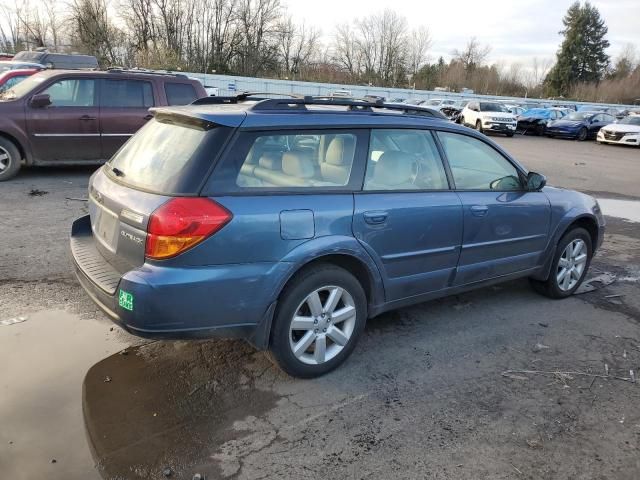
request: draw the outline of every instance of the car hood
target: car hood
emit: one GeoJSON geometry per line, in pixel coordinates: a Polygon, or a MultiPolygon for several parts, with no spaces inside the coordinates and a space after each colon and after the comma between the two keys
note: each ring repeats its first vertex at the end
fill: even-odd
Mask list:
{"type": "Polygon", "coordinates": [[[602,130],[605,130],[609,132],[626,133],[640,133],[640,125],[618,124],[610,124],[605,126],[602,130]]]}
{"type": "Polygon", "coordinates": [[[518,121],[531,122],[541,120],[546,120],[547,118],[543,116],[529,115],[522,115],[518,117],[517,116],[518,121]]]}

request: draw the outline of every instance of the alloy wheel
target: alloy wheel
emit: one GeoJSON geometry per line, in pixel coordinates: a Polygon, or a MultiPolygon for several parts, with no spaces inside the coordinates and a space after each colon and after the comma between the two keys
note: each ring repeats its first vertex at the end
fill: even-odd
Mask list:
{"type": "Polygon", "coordinates": [[[9,167],[11,160],[11,158],[9,154],[4,148],[0,147],[0,173],[4,171],[9,167]]]}
{"type": "Polygon", "coordinates": [[[305,364],[318,365],[329,361],[341,352],[350,340],[356,325],[356,309],[354,301],[348,291],[343,288],[335,286],[323,286],[309,294],[300,304],[296,310],[290,324],[289,339],[290,348],[296,358],[305,364]]]}
{"type": "Polygon", "coordinates": [[[575,239],[566,246],[558,262],[556,277],[558,288],[562,291],[569,291],[579,282],[586,267],[588,257],[586,243],[581,239],[575,239]]]}

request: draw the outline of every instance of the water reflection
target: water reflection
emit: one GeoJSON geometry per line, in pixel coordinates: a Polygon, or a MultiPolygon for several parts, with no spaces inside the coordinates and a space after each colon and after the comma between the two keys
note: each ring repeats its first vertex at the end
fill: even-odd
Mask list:
{"type": "Polygon", "coordinates": [[[211,341],[207,342],[159,342],[131,349],[111,356],[95,364],[87,373],[83,386],[83,409],[87,435],[98,470],[104,479],[151,479],[167,477],[191,479],[196,472],[208,478],[218,478],[217,464],[209,457],[217,450],[217,446],[232,438],[234,434],[230,428],[234,421],[250,415],[259,416],[274,407],[278,397],[272,393],[256,389],[253,384],[257,363],[265,358],[240,341],[211,341]]]}

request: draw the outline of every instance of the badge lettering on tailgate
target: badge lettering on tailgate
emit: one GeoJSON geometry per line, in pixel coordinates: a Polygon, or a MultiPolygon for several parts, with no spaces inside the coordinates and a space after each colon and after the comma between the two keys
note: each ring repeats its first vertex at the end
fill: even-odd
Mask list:
{"type": "Polygon", "coordinates": [[[125,230],[121,230],[121,236],[122,236],[138,244],[139,245],[143,243],[143,238],[136,236],[124,231],[125,230]]]}

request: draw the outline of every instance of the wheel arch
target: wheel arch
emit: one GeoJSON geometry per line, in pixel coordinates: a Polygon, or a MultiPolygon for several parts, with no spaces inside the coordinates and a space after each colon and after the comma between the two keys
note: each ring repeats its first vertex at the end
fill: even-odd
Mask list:
{"type": "Polygon", "coordinates": [[[247,340],[258,349],[267,349],[271,338],[272,324],[282,292],[298,275],[310,268],[325,264],[338,266],[348,271],[359,281],[363,288],[367,301],[368,316],[372,311],[374,306],[378,306],[384,303],[384,286],[378,267],[354,237],[336,238],[332,241],[327,236],[323,238],[308,242],[290,253],[283,261],[292,263],[291,269],[281,279],[274,289],[273,300],[261,321],[254,332],[247,340]]]}
{"type": "Polygon", "coordinates": [[[565,217],[565,222],[557,228],[553,236],[546,253],[546,259],[541,269],[538,274],[531,277],[538,280],[546,280],[550,273],[557,246],[562,237],[575,228],[584,228],[589,234],[592,244],[593,253],[595,251],[598,241],[598,235],[599,231],[597,219],[592,215],[585,213],[569,219],[565,217]]]}
{"type": "Polygon", "coordinates": [[[10,134],[5,131],[0,131],[0,137],[1,137],[11,142],[15,145],[19,152],[21,156],[21,160],[25,160],[29,165],[30,161],[30,158],[25,147],[19,139],[15,136],[10,134]]]}

